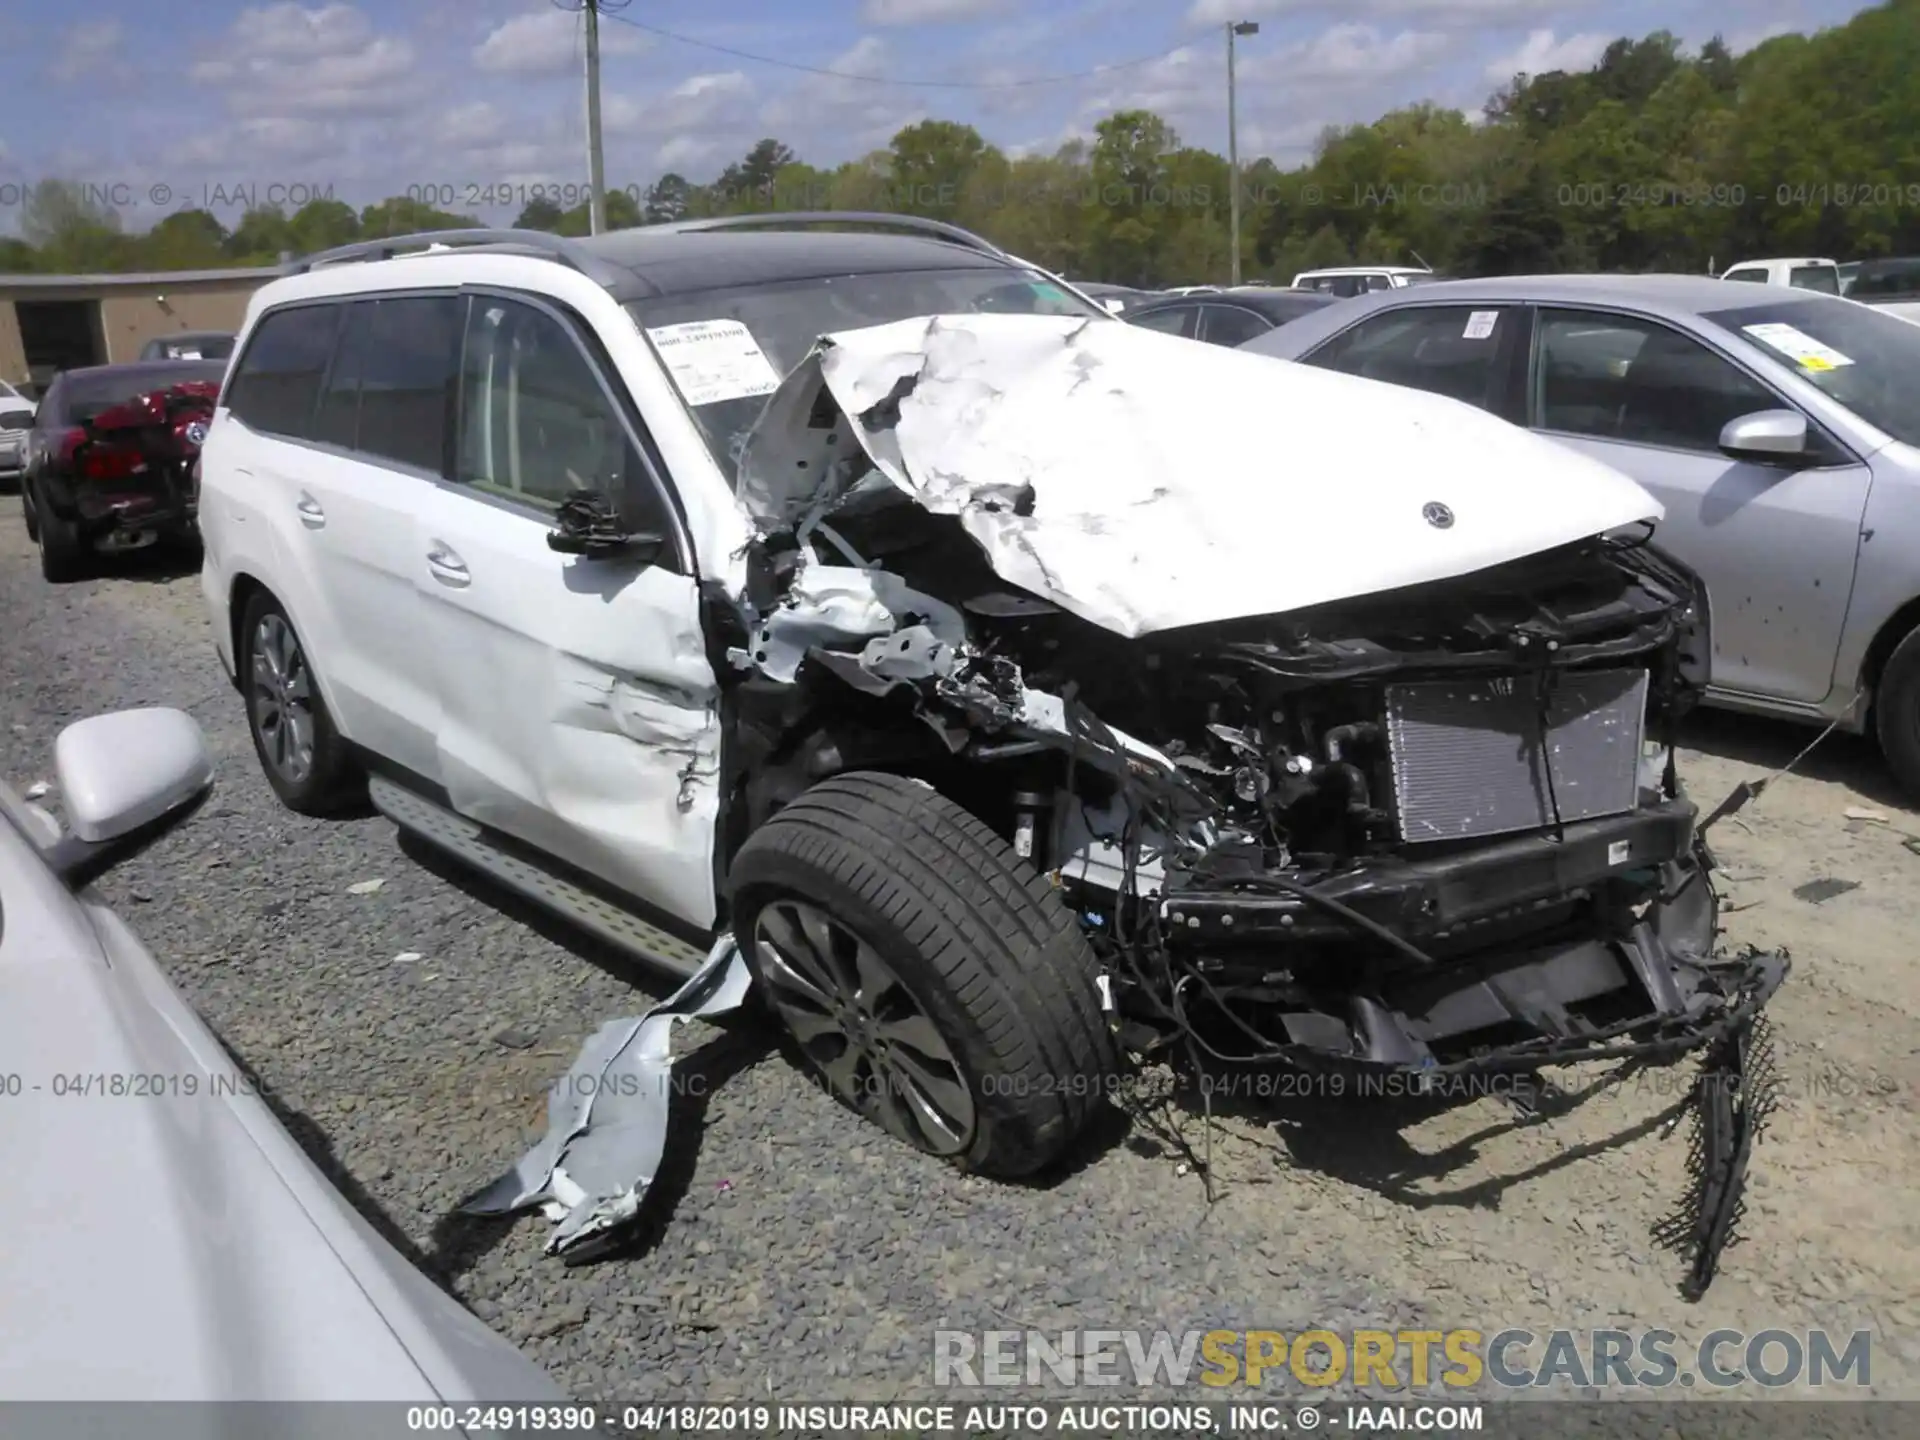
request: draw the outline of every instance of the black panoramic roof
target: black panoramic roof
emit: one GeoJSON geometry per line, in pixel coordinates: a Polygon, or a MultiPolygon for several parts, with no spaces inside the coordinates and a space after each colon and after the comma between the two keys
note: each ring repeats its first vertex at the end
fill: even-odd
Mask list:
{"type": "Polygon", "coordinates": [[[1022,264],[982,237],[947,223],[908,215],[850,211],[768,213],[711,218],[623,229],[589,237],[564,237],[548,232],[518,229],[474,229],[428,232],[350,244],[296,260],[282,271],[287,274],[437,251],[535,256],[562,263],[604,286],[621,302],[729,287],[867,274],[952,269],[1004,269],[1022,264]]]}
{"type": "Polygon", "coordinates": [[[1006,268],[1008,261],[943,240],[913,235],[821,231],[701,232],[655,232],[639,227],[580,240],[581,247],[632,274],[632,286],[610,285],[618,299],[627,300],[693,293],[717,288],[819,279],[835,276],[933,270],[1006,268]]]}

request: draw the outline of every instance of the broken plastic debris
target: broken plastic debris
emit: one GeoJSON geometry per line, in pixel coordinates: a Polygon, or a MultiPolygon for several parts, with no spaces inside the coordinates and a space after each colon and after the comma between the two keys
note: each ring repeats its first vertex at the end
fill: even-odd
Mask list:
{"type": "Polygon", "coordinates": [[[396,955],[391,963],[398,964],[408,964],[418,962],[424,958],[422,953],[408,951],[396,955]]]}
{"type": "Polygon", "coordinates": [[[547,1254],[564,1253],[633,1219],[660,1166],[668,1122],[672,1030],[678,1023],[732,1012],[743,1002],[752,980],[745,959],[730,936],[720,941],[697,973],[677,992],[641,1017],[610,1021],[589,1038],[572,1066],[549,1092],[547,1134],[510,1171],[461,1205],[467,1214],[507,1214],[537,1207],[559,1226],[546,1245],[547,1254]]]}
{"type": "Polygon", "coordinates": [[[50,787],[48,783],[43,781],[34,783],[25,792],[23,798],[28,801],[33,801],[41,799],[49,793],[50,787]]]}
{"type": "Polygon", "coordinates": [[[348,893],[355,895],[367,895],[375,893],[381,889],[385,883],[383,879],[372,879],[353,884],[348,887],[348,893]]]}
{"type": "Polygon", "coordinates": [[[717,1191],[723,1193],[730,1192],[733,1188],[733,1183],[727,1179],[723,1179],[718,1182],[716,1187],[717,1191]]]}
{"type": "Polygon", "coordinates": [[[1888,816],[1883,812],[1875,809],[1864,807],[1848,807],[1844,812],[1845,818],[1852,820],[1887,822],[1888,816]]]}

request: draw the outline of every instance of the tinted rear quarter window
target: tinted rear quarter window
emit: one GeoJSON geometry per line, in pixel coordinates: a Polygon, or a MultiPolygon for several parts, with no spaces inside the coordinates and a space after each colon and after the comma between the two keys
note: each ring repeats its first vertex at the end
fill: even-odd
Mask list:
{"type": "Polygon", "coordinates": [[[463,302],[452,296],[423,295],[360,301],[347,305],[334,362],[318,404],[313,439],[437,474],[443,472],[453,383],[457,366],[463,302]]]}
{"type": "Polygon", "coordinates": [[[1837,268],[1830,266],[1794,266],[1789,271],[1789,285],[1795,288],[1801,288],[1836,294],[1840,292],[1837,268]]]}
{"type": "Polygon", "coordinates": [[[258,432],[292,438],[310,437],[318,395],[326,371],[341,310],[339,304],[318,304],[293,307],[268,314],[256,327],[229,385],[225,403],[233,415],[258,432]]]}

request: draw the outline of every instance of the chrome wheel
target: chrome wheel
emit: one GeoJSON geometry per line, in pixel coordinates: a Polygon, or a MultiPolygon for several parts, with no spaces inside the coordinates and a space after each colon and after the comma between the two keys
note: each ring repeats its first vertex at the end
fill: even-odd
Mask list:
{"type": "Polygon", "coordinates": [[[314,726],[311,677],[299,643],[285,617],[269,612],[259,620],[252,639],[251,654],[252,718],[264,757],[287,783],[300,784],[311,774],[314,758],[314,726]]]}
{"type": "Polygon", "coordinates": [[[972,1143],[976,1121],[974,1099],[957,1060],[928,1015],[875,950],[821,910],[802,900],[782,898],[769,903],[756,918],[754,936],[758,967],[774,1007],[838,1097],[906,1143],[942,1157],[961,1153],[972,1143]]]}

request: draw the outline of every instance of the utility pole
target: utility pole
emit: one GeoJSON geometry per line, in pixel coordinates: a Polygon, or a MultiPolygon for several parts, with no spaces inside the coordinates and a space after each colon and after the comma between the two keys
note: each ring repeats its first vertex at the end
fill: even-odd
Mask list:
{"type": "Polygon", "coordinates": [[[1250,36],[1258,33],[1259,23],[1230,21],[1226,23],[1227,67],[1228,144],[1230,179],[1230,223],[1231,285],[1238,287],[1241,281],[1241,192],[1237,145],[1236,51],[1235,42],[1237,36],[1250,36]]]}
{"type": "Polygon", "coordinates": [[[599,235],[607,229],[604,186],[604,172],[600,109],[599,0],[582,0],[585,23],[586,124],[588,152],[590,234],[599,235]]]}

